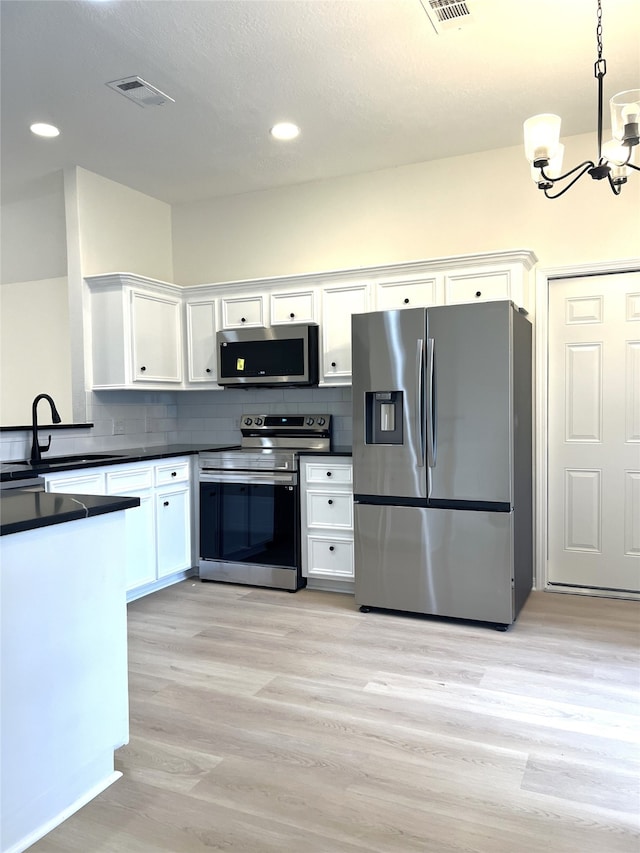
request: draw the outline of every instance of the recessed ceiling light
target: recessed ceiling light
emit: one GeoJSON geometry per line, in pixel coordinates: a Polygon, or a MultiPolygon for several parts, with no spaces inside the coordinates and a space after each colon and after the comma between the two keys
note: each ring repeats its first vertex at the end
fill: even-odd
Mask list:
{"type": "Polygon", "coordinates": [[[52,125],[45,123],[35,123],[30,126],[31,132],[38,136],[50,138],[57,137],[60,133],[59,129],[52,125]]]}
{"type": "Polygon", "coordinates": [[[295,124],[288,122],[281,122],[273,126],[270,131],[271,135],[278,140],[290,140],[296,138],[300,133],[300,128],[295,124]]]}

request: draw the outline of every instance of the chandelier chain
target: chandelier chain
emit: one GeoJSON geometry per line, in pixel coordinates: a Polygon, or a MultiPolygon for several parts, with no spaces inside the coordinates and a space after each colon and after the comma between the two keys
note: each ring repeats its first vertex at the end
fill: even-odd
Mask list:
{"type": "Polygon", "coordinates": [[[596,32],[597,38],[598,60],[600,61],[602,58],[603,47],[602,36],[602,15],[601,0],[598,0],[597,7],[597,25],[596,32]]]}

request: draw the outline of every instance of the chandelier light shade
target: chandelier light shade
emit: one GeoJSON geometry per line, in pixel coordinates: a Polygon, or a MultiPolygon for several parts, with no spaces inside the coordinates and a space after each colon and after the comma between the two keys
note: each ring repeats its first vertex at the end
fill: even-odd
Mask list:
{"type": "Polygon", "coordinates": [[[618,93],[610,100],[612,139],[603,145],[602,140],[603,116],[603,82],[606,71],[606,61],[602,56],[602,15],[601,0],[597,0],[597,59],[594,66],[594,75],[598,82],[598,155],[596,160],[584,161],[563,174],[562,165],[564,147],[560,142],[561,117],[553,114],[540,114],[527,119],[523,124],[525,155],[531,166],[532,179],[547,198],[555,199],[561,196],[586,173],[596,180],[606,179],[614,195],[619,195],[632,170],[640,171],[640,167],[632,163],[635,147],[640,143],[640,89],[633,89],[618,93]]]}
{"type": "Polygon", "coordinates": [[[626,145],[637,145],[639,140],[640,96],[640,88],[619,93],[610,99],[612,136],[626,145]]]}

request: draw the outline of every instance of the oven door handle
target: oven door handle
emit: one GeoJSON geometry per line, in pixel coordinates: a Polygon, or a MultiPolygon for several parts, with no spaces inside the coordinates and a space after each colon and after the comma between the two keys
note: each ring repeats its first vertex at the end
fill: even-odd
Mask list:
{"type": "Polygon", "coordinates": [[[200,482],[207,483],[227,483],[250,484],[296,485],[297,485],[297,473],[253,472],[224,472],[215,470],[201,469],[200,476],[200,482]]]}

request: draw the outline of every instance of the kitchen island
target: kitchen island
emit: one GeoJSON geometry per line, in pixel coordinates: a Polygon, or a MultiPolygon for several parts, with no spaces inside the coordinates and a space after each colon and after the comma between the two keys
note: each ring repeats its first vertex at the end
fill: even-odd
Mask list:
{"type": "Polygon", "coordinates": [[[4,853],[20,853],[121,776],[114,769],[114,750],[128,741],[128,703],[126,605],[124,572],[125,510],[140,504],[137,498],[47,494],[43,492],[18,490],[2,498],[0,586],[0,688],[3,702],[0,724],[0,814],[0,850],[4,853]]]}

